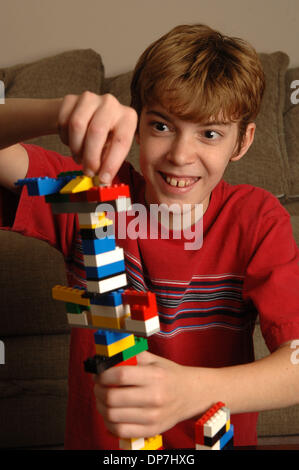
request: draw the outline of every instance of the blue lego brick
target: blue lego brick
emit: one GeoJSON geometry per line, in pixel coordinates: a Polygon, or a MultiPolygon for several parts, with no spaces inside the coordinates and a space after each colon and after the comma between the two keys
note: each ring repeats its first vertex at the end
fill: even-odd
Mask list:
{"type": "Polygon", "coordinates": [[[95,340],[95,344],[107,345],[112,344],[128,336],[131,336],[131,333],[121,332],[109,330],[104,329],[106,330],[97,330],[95,334],[94,335],[95,340]]]}
{"type": "Polygon", "coordinates": [[[125,271],[125,265],[124,261],[120,261],[106,265],[97,267],[85,267],[85,268],[87,279],[94,279],[98,278],[99,279],[107,277],[111,275],[117,274],[125,271]]]}
{"type": "Polygon", "coordinates": [[[91,240],[82,240],[82,245],[83,253],[87,255],[92,254],[98,254],[114,250],[116,246],[115,242],[115,238],[114,234],[104,238],[91,240]]]}
{"type": "Polygon", "coordinates": [[[220,449],[223,449],[229,441],[233,438],[234,434],[234,427],[231,423],[230,428],[220,439],[220,449]]]}
{"type": "Polygon", "coordinates": [[[82,296],[90,299],[90,304],[96,305],[111,306],[117,306],[122,304],[123,302],[122,298],[122,294],[124,291],[123,289],[119,289],[107,293],[101,294],[86,291],[86,293],[82,296]]]}
{"type": "Polygon", "coordinates": [[[17,186],[27,186],[28,194],[31,196],[42,196],[47,195],[54,194],[60,190],[66,183],[66,179],[64,178],[59,179],[55,178],[43,177],[36,178],[30,178],[20,179],[14,184],[17,186]]]}

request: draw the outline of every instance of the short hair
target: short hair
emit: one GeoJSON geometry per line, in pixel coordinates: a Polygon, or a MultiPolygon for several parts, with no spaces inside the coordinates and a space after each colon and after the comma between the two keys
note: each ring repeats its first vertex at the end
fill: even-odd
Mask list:
{"type": "Polygon", "coordinates": [[[225,36],[209,27],[201,24],[179,25],[150,45],[139,58],[134,71],[131,83],[131,106],[136,110],[139,117],[144,106],[159,103],[169,111],[180,118],[196,122],[205,122],[218,119],[220,114],[224,120],[239,122],[239,149],[242,142],[242,138],[249,122],[253,122],[258,114],[265,88],[265,76],[257,52],[250,44],[239,38],[225,36]]]}

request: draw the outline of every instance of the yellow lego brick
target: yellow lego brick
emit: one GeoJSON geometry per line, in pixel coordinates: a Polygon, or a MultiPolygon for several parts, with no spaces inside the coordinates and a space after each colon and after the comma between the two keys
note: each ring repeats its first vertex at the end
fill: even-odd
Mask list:
{"type": "Polygon", "coordinates": [[[103,345],[97,344],[95,345],[96,349],[96,354],[101,355],[108,357],[110,357],[131,347],[135,345],[134,335],[132,334],[120,340],[108,345],[103,345]]]}
{"type": "Polygon", "coordinates": [[[92,321],[92,325],[99,328],[105,328],[110,329],[108,328],[117,329],[125,329],[125,318],[129,315],[125,315],[121,317],[114,317],[116,318],[102,316],[98,315],[91,315],[92,321]]]}
{"type": "Polygon", "coordinates": [[[53,299],[62,301],[69,302],[81,305],[88,306],[90,305],[90,300],[87,298],[82,298],[82,293],[83,295],[84,291],[80,289],[76,289],[64,286],[57,285],[52,288],[52,295],[53,299]]]}
{"type": "Polygon", "coordinates": [[[78,214],[78,217],[80,229],[93,229],[105,226],[111,225],[114,224],[112,220],[106,217],[106,213],[104,212],[100,212],[98,213],[82,213],[78,214]]]}
{"type": "Polygon", "coordinates": [[[89,190],[90,189],[94,186],[92,178],[87,176],[82,176],[80,175],[70,181],[60,190],[61,195],[62,194],[75,193],[89,190]]]}
{"type": "Polygon", "coordinates": [[[230,428],[230,418],[226,423],[226,433],[230,428]]]}
{"type": "Polygon", "coordinates": [[[148,438],[145,439],[145,446],[140,450],[155,450],[161,448],[163,444],[162,439],[162,435],[156,435],[156,436],[148,438]]]}

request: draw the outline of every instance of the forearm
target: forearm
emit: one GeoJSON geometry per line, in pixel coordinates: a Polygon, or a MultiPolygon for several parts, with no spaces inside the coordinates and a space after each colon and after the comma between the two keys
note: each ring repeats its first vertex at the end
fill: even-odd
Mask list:
{"type": "Polygon", "coordinates": [[[293,405],[299,403],[299,365],[293,364],[291,360],[292,350],[289,344],[286,344],[270,355],[262,359],[249,364],[214,369],[206,368],[208,369],[199,368],[196,374],[200,384],[197,393],[194,385],[193,390],[193,397],[194,415],[202,412],[202,407],[208,408],[217,401],[223,401],[230,409],[232,413],[239,413],[259,411],[284,407],[293,405]],[[196,401],[200,404],[196,410],[196,401]],[[197,401],[196,393],[200,394],[197,401]]]}
{"type": "Polygon", "coordinates": [[[0,149],[6,148],[19,142],[43,135],[54,134],[58,132],[57,125],[58,114],[62,99],[32,99],[12,98],[5,100],[5,104],[0,106],[0,149]]]}

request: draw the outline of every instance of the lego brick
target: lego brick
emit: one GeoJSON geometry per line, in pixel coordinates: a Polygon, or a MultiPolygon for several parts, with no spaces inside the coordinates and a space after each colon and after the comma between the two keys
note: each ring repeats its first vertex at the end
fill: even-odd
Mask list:
{"type": "Polygon", "coordinates": [[[115,365],[114,367],[124,366],[131,365],[137,365],[137,357],[135,356],[132,357],[126,360],[116,364],[115,365]]]}
{"type": "Polygon", "coordinates": [[[123,301],[123,302],[132,305],[141,305],[149,307],[155,306],[156,305],[156,301],[155,294],[149,291],[144,292],[142,291],[137,291],[133,289],[125,289],[122,295],[123,301]]]}
{"type": "Polygon", "coordinates": [[[126,275],[125,273],[117,275],[99,281],[97,280],[87,280],[86,285],[87,283],[87,289],[92,292],[100,293],[101,294],[127,286],[127,280],[126,275]]]}
{"type": "Polygon", "coordinates": [[[96,374],[100,374],[109,368],[114,367],[129,365],[137,365],[137,360],[136,355],[124,361],[123,358],[122,352],[114,355],[110,357],[100,355],[96,355],[92,357],[85,360],[84,363],[84,368],[85,372],[96,374]]]}
{"type": "Polygon", "coordinates": [[[76,313],[80,314],[83,311],[87,309],[89,309],[89,307],[73,303],[67,302],[66,303],[66,309],[67,313],[71,313],[76,314],[76,313]]]}
{"type": "Polygon", "coordinates": [[[104,226],[100,226],[92,228],[84,228],[80,229],[80,235],[82,239],[91,240],[98,238],[103,238],[110,235],[113,235],[115,231],[113,223],[110,219],[106,219],[112,223],[104,226]]]}
{"type": "Polygon", "coordinates": [[[83,297],[85,291],[84,290],[71,288],[69,287],[56,285],[52,289],[52,295],[53,299],[58,300],[60,300],[66,302],[75,303],[81,305],[89,306],[91,301],[87,298],[83,297]]]}
{"type": "MultiPolygon", "coordinates": [[[[118,261],[124,261],[124,252],[122,248],[116,246],[114,250],[109,251],[95,255],[87,255],[83,254],[83,258],[85,267],[96,267],[103,266],[107,264],[114,263],[118,261]]],[[[122,299],[121,302],[123,302],[122,299]]]]}
{"type": "Polygon", "coordinates": [[[79,175],[74,178],[61,188],[60,191],[61,194],[71,193],[75,193],[89,190],[90,189],[94,186],[93,181],[93,179],[87,176],[83,175],[79,175]]]}
{"type": "Polygon", "coordinates": [[[142,449],[145,445],[145,439],[143,438],[132,438],[130,439],[119,439],[119,448],[123,450],[138,450],[142,449]]]}
{"type": "Polygon", "coordinates": [[[86,255],[95,255],[103,253],[114,250],[116,246],[115,242],[115,238],[114,234],[109,236],[101,239],[87,240],[82,240],[82,245],[83,253],[86,255]]]}
{"type": "MultiPolygon", "coordinates": [[[[70,200],[70,195],[68,194],[64,194],[57,193],[53,194],[47,195],[45,197],[45,201],[48,203],[55,204],[59,204],[68,203],[70,200]]],[[[60,207],[62,207],[61,205],[60,207]]]]}
{"type": "Polygon", "coordinates": [[[134,320],[145,321],[158,315],[157,309],[155,308],[151,308],[144,306],[136,306],[134,305],[130,307],[131,317],[131,319],[134,320]]]}
{"type": "Polygon", "coordinates": [[[28,194],[32,196],[40,196],[49,195],[57,192],[65,185],[69,178],[63,178],[59,179],[47,177],[40,177],[36,178],[30,178],[20,179],[14,184],[17,186],[27,186],[28,194]]]}
{"type": "Polygon", "coordinates": [[[219,432],[219,431],[222,427],[226,425],[226,413],[221,409],[219,409],[204,425],[204,436],[208,437],[212,437],[219,432]]]}
{"type": "Polygon", "coordinates": [[[162,442],[162,436],[160,435],[155,435],[157,436],[146,438],[145,441],[145,446],[140,450],[156,450],[161,448],[163,443],[162,442]]]}
{"type": "Polygon", "coordinates": [[[233,440],[234,432],[234,427],[235,426],[231,425],[229,430],[220,438],[220,449],[222,450],[228,443],[232,438],[233,440]]]}
{"type": "Polygon", "coordinates": [[[131,206],[131,202],[130,198],[122,198],[122,197],[116,200],[103,203],[95,202],[67,202],[63,203],[57,202],[51,203],[52,210],[54,214],[65,213],[83,213],[92,212],[92,213],[99,212],[117,212],[128,211],[131,206]]]}
{"type": "Polygon", "coordinates": [[[127,318],[127,314],[121,317],[114,317],[116,318],[107,317],[96,315],[91,315],[91,323],[94,327],[99,328],[105,328],[121,330],[121,329],[125,331],[125,319],[127,318]]]}
{"type": "Polygon", "coordinates": [[[92,315],[113,318],[120,318],[130,313],[130,307],[122,304],[120,305],[115,306],[105,305],[97,305],[91,304],[90,309],[92,315]]]}
{"type": "Polygon", "coordinates": [[[89,226],[94,225],[98,226],[102,223],[104,218],[105,218],[106,214],[105,212],[90,212],[86,211],[88,212],[78,214],[78,219],[80,227],[83,226],[89,226]]]}
{"type": "Polygon", "coordinates": [[[146,339],[146,338],[139,337],[135,337],[135,344],[122,352],[123,360],[125,360],[129,359],[134,356],[135,356],[144,351],[148,349],[148,343],[146,339]]]}
{"type": "Polygon", "coordinates": [[[124,261],[118,261],[116,262],[96,267],[85,267],[86,275],[87,279],[102,279],[116,274],[125,272],[125,265],[124,261]]]}
{"type": "Polygon", "coordinates": [[[84,292],[83,297],[89,298],[90,300],[90,305],[98,305],[115,306],[122,305],[122,297],[121,295],[123,291],[123,289],[119,289],[108,293],[102,294],[86,291],[84,292]]]}
{"type": "Polygon", "coordinates": [[[132,333],[131,335],[113,343],[109,345],[96,344],[96,354],[108,356],[109,357],[119,353],[134,345],[134,336],[132,333]]]}
{"type": "Polygon", "coordinates": [[[67,176],[68,177],[75,178],[76,176],[83,175],[83,171],[81,170],[76,170],[72,171],[60,172],[57,176],[57,178],[62,178],[67,176]]]}
{"type": "Polygon", "coordinates": [[[70,326],[88,326],[89,324],[89,320],[88,316],[86,312],[83,312],[79,314],[77,313],[73,314],[71,313],[67,313],[67,316],[68,322],[70,326]]]}
{"type": "Polygon", "coordinates": [[[227,432],[226,425],[226,424],[212,437],[210,437],[204,436],[204,438],[203,442],[198,442],[199,444],[203,444],[211,447],[227,432]]]}
{"type": "Polygon", "coordinates": [[[101,355],[96,355],[92,357],[85,360],[84,363],[84,368],[85,372],[96,374],[99,374],[111,367],[123,362],[122,352],[109,357],[101,355]]]}
{"type": "Polygon", "coordinates": [[[159,316],[156,316],[144,321],[137,320],[133,320],[130,318],[126,318],[125,321],[125,328],[131,331],[134,331],[134,333],[138,334],[140,333],[145,334],[148,336],[160,331],[160,327],[159,316]]]}
{"type": "Polygon", "coordinates": [[[96,344],[109,345],[114,343],[122,339],[131,337],[133,335],[131,335],[127,333],[116,332],[112,331],[99,329],[94,335],[95,343],[96,344]]]}
{"type": "Polygon", "coordinates": [[[129,186],[124,184],[114,184],[116,185],[106,186],[94,187],[87,192],[87,199],[92,202],[95,201],[102,202],[111,201],[117,199],[121,197],[130,198],[129,186]]]}
{"type": "Polygon", "coordinates": [[[200,451],[204,450],[211,451],[216,450],[220,450],[220,441],[217,441],[212,447],[203,445],[201,444],[196,444],[195,447],[196,450],[200,450],[200,451]]]}

